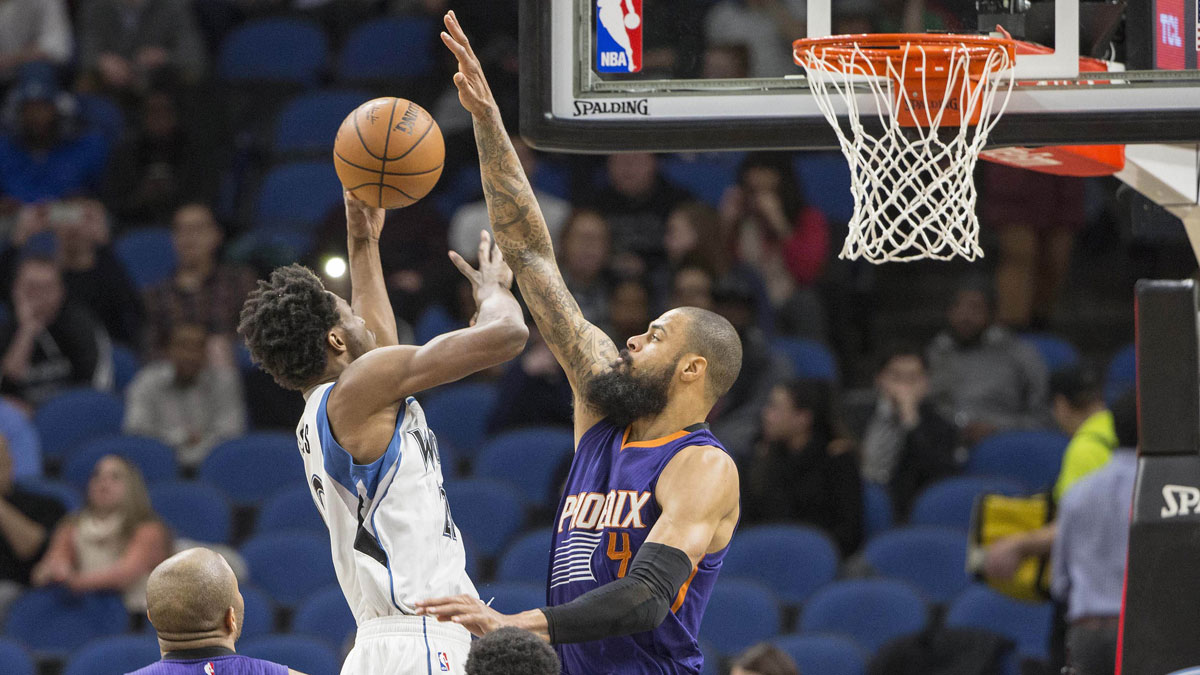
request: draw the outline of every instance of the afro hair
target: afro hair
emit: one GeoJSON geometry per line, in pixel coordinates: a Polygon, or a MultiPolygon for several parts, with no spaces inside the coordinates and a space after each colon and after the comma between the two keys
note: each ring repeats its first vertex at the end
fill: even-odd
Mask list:
{"type": "Polygon", "coordinates": [[[560,662],[553,648],[545,641],[530,632],[514,627],[502,627],[475,641],[470,649],[465,667],[466,675],[559,675],[561,668],[560,662]]]}
{"type": "Polygon", "coordinates": [[[301,390],[324,372],[327,362],[325,345],[326,335],[340,321],[334,296],[327,292],[319,278],[309,268],[294,264],[274,269],[268,281],[258,281],[257,288],[249,293],[241,311],[238,332],[245,340],[253,360],[279,384],[288,389],[301,390]]]}

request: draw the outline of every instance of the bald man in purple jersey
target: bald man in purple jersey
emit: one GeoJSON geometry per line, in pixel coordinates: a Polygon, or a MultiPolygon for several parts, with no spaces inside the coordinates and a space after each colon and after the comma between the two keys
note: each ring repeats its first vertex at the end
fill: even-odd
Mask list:
{"type": "Polygon", "coordinates": [[[573,389],[576,450],[552,531],[547,606],[513,615],[502,615],[471,596],[436,598],[417,604],[421,611],[464,626],[479,635],[509,624],[536,633],[554,644],[566,673],[699,673],[704,663],[697,640],[703,612],[736,528],[740,512],[737,468],[704,422],[716,400],[727,392],[741,370],[742,346],[734,328],[721,316],[695,307],[679,307],[655,319],[643,334],[630,337],[622,351],[597,327],[587,322],[563,281],[545,221],[505,129],[490,88],[467,38],[452,11],[446,17],[442,40],[459,61],[454,80],[462,104],[472,114],[486,201],[495,239],[544,338],[568,376],[573,389]]]}
{"type": "Polygon", "coordinates": [[[170,557],[155,568],[147,582],[147,614],[158,635],[162,659],[129,675],[304,675],[282,665],[235,654],[235,644],[241,633],[244,613],[244,602],[234,573],[222,556],[206,548],[192,548],[170,557]]]}

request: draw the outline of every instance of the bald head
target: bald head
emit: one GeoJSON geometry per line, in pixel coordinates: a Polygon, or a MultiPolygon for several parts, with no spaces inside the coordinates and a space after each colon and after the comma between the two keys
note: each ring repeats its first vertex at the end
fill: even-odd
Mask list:
{"type": "Polygon", "coordinates": [[[222,556],[211,550],[203,548],[192,548],[176,554],[159,564],[150,575],[147,584],[147,598],[148,616],[162,641],[173,643],[189,643],[198,641],[235,640],[240,632],[244,607],[238,588],[235,574],[222,556]],[[235,621],[230,626],[229,617],[232,608],[235,621]]]}
{"type": "Polygon", "coordinates": [[[714,312],[696,307],[681,307],[674,310],[688,318],[687,343],[683,349],[705,358],[707,362],[707,385],[709,394],[714,401],[727,393],[737,378],[740,371],[742,359],[742,344],[736,330],[728,320],[714,312]]]}

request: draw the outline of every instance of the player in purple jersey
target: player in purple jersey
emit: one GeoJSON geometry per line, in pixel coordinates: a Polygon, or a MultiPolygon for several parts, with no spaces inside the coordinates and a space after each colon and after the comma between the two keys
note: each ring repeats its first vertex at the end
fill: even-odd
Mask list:
{"type": "Polygon", "coordinates": [[[243,627],[244,603],[235,574],[222,556],[206,548],[192,548],[170,557],[154,569],[147,582],[147,615],[158,636],[162,660],[135,671],[130,675],[303,675],[282,665],[235,654],[235,645],[243,627]]]}
{"type": "Polygon", "coordinates": [[[698,673],[704,663],[696,641],[703,611],[739,518],[738,476],[734,462],[703,423],[716,400],[730,389],[740,370],[742,348],[735,330],[724,318],[699,308],[676,308],[653,321],[645,333],[630,338],[621,352],[601,330],[586,321],[558,271],[548,229],[508,136],[480,65],[453,13],[449,13],[442,39],[458,60],[459,71],[454,77],[462,105],[472,113],[487,204],[496,240],[545,339],[566,372],[574,392],[576,452],[554,525],[547,608],[504,616],[468,596],[430,599],[418,606],[442,620],[452,620],[481,635],[507,624],[530,630],[554,643],[567,673],[698,673]]]}

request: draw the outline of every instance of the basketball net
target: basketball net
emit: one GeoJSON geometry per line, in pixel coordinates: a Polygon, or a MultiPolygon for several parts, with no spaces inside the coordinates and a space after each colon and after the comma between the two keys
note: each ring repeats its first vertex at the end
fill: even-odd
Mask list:
{"type": "Polygon", "coordinates": [[[927,259],[947,260],[959,256],[971,261],[981,257],[973,171],[989,134],[1006,107],[1013,84],[1012,40],[950,35],[859,36],[797,40],[794,60],[806,70],[814,99],[835,131],[849,166],[855,207],[840,259],[865,259],[873,263],[927,259]],[[874,99],[878,124],[863,125],[859,94],[864,83],[874,99]],[[841,98],[848,120],[841,120],[834,98],[841,98]],[[1000,91],[1005,93],[998,106],[995,101],[1000,91]]]}

